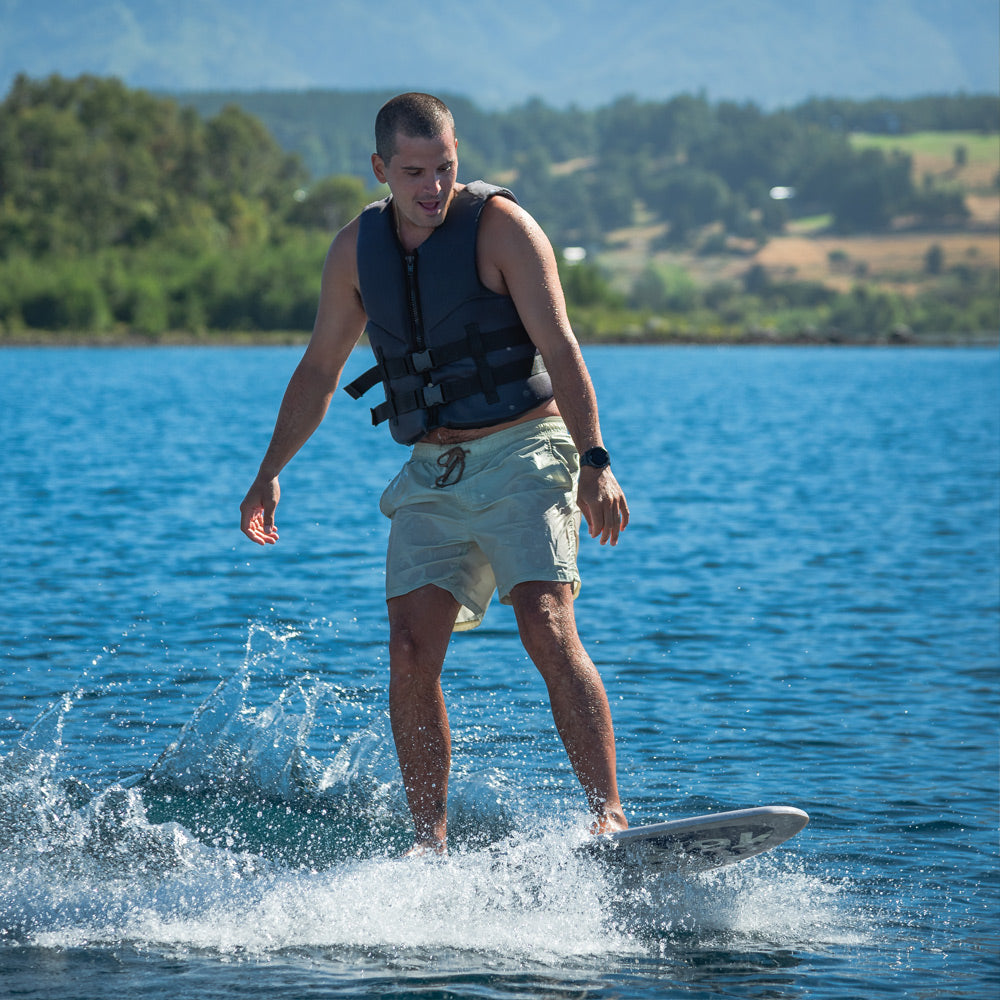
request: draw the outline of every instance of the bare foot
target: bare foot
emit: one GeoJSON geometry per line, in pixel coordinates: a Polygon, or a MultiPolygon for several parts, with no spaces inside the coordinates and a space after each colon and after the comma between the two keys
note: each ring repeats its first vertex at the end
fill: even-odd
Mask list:
{"type": "Polygon", "coordinates": [[[448,852],[446,842],[436,839],[426,841],[418,842],[401,856],[403,858],[412,858],[428,856],[446,856],[448,852]]]}
{"type": "Polygon", "coordinates": [[[604,835],[627,829],[628,823],[624,815],[621,811],[615,811],[610,813],[603,813],[595,818],[590,827],[590,833],[597,836],[604,835]]]}

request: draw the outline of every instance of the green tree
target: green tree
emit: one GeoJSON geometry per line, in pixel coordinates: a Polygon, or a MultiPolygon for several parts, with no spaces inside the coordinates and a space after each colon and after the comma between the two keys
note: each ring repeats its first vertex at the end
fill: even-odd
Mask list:
{"type": "Polygon", "coordinates": [[[944,252],[939,244],[933,244],[927,251],[925,255],[925,272],[932,275],[938,275],[943,271],[944,256],[944,252]]]}
{"type": "Polygon", "coordinates": [[[870,148],[855,152],[845,148],[837,155],[817,161],[804,173],[797,197],[810,206],[825,206],[833,214],[836,226],[840,231],[868,231],[885,229],[896,215],[912,207],[914,196],[911,174],[912,162],[909,156],[896,152],[887,157],[880,149],[870,148]]]}
{"type": "Polygon", "coordinates": [[[646,310],[656,313],[669,312],[688,312],[699,304],[699,294],[697,286],[686,270],[676,266],[666,266],[649,263],[634,281],[628,303],[635,309],[646,310]]]}
{"type": "Polygon", "coordinates": [[[289,223],[306,228],[317,228],[332,232],[337,231],[358,214],[370,199],[360,180],[351,177],[334,176],[323,179],[305,189],[298,189],[287,216],[289,223]]]}
{"type": "Polygon", "coordinates": [[[717,175],[699,168],[683,166],[666,172],[655,182],[649,185],[645,192],[646,205],[660,218],[671,223],[670,242],[683,244],[692,229],[718,220],[726,213],[731,201],[731,192],[723,180],[717,175]]]}
{"type": "MultiPolygon", "coordinates": [[[[254,203],[262,203],[265,214],[287,206],[305,176],[298,159],[281,150],[259,123],[233,106],[206,122],[171,101],[126,88],[120,81],[86,76],[70,81],[56,76],[37,82],[20,75],[0,108],[0,174],[5,222],[0,228],[0,255],[22,250],[31,254],[89,252],[111,245],[139,246],[183,225],[193,200],[207,205],[221,224],[234,224],[238,241],[247,238],[247,215],[254,215],[254,203]]],[[[266,235],[268,226],[257,226],[257,234],[266,235]]]]}
{"type": "Polygon", "coordinates": [[[560,260],[560,274],[568,305],[575,307],[609,306],[620,307],[624,305],[623,297],[613,289],[604,271],[596,265],[588,261],[584,261],[570,264],[560,260]]]}

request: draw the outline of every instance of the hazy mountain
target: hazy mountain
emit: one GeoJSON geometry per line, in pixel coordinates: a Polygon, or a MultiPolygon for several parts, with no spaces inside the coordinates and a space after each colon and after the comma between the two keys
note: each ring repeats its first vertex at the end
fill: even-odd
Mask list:
{"type": "Polygon", "coordinates": [[[334,88],[352,90],[419,88],[465,94],[484,107],[509,107],[536,95],[552,106],[599,106],[625,94],[661,100],[682,92],[704,91],[710,99],[752,100],[769,107],[796,103],[810,96],[871,97],[998,90],[998,0],[629,0],[614,6],[595,0],[510,0],[489,6],[449,0],[428,4],[347,0],[71,0],[0,0],[0,86],[5,92],[14,74],[74,76],[83,72],[118,76],[131,85],[163,90],[334,88]]]}

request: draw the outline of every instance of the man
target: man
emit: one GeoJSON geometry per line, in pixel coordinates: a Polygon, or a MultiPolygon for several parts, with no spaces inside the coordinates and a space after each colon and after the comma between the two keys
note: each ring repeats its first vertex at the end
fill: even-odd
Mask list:
{"type": "Polygon", "coordinates": [[[534,220],[501,188],[457,182],[457,140],[449,108],[427,94],[403,94],[388,102],[377,115],[373,172],[391,196],[370,206],[336,235],[327,256],[313,335],[283,397],[270,445],[241,508],[241,529],[262,546],[278,541],[273,516],[280,496],[278,474],[322,421],[349,355],[366,329],[378,365],[346,388],[356,397],[381,380],[387,400],[372,411],[376,423],[386,420],[396,441],[415,445],[410,459],[382,497],[380,508],[392,520],[387,559],[387,602],[390,630],[390,717],[406,795],[415,826],[414,853],[446,851],[450,732],[439,679],[452,630],[478,625],[495,588],[513,606],[522,642],[546,682],[556,725],[594,817],[593,833],[627,827],[618,794],[612,721],[604,687],[577,634],[572,602],[579,587],[576,560],[580,510],[592,536],[614,545],[628,521],[628,507],[603,447],[593,387],[569,323],[552,247],[534,220]]]}

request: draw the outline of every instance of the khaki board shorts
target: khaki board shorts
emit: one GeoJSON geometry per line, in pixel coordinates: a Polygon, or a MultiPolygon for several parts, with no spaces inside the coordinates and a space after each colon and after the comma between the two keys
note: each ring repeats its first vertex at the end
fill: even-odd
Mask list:
{"type": "Polygon", "coordinates": [[[580,588],[577,557],[581,516],[575,500],[580,458],[560,416],[529,421],[457,446],[417,443],[410,458],[381,496],[380,511],[392,520],[387,555],[386,594],[388,600],[432,583],[450,592],[461,604],[454,630],[472,629],[480,624],[496,589],[503,603],[510,604],[510,592],[517,584],[530,581],[555,581],[571,583],[575,597],[580,588]]]}

